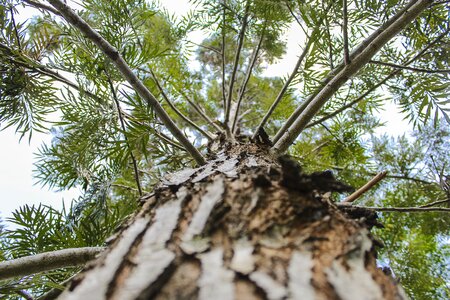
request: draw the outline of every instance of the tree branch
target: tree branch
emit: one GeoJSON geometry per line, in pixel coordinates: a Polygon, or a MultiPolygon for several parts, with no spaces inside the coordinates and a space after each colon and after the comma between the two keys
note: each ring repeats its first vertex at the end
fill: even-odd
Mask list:
{"type": "Polygon", "coordinates": [[[239,33],[238,44],[235,56],[232,73],[231,74],[226,104],[226,110],[224,124],[228,129],[230,128],[228,122],[229,124],[230,115],[232,100],[233,89],[236,75],[239,63],[240,53],[242,49],[247,25],[248,18],[249,12],[250,2],[251,1],[247,0],[243,19],[243,23],[239,33]]]}
{"type": "Polygon", "coordinates": [[[106,55],[110,58],[122,75],[134,89],[154,110],[157,115],[165,126],[186,149],[198,164],[202,165],[205,164],[205,160],[201,154],[192,144],[162,107],[154,96],[145,86],[133,72],[125,61],[116,49],[96,31],[92,28],[82,19],[66,4],[60,0],[48,0],[64,17],[70,24],[77,28],[86,35],[86,37],[96,44],[102,51],[106,55]]]}
{"type": "Polygon", "coordinates": [[[119,119],[122,129],[125,141],[125,142],[130,153],[130,158],[131,156],[134,172],[134,176],[139,195],[141,197],[143,193],[142,193],[137,162],[133,153],[131,146],[130,146],[126,132],[126,128],[124,119],[123,118],[119,100],[118,99],[117,95],[110,77],[108,72],[106,72],[107,77],[111,92],[112,92],[114,102],[115,102],[117,109],[119,119]]]}
{"type": "Polygon", "coordinates": [[[226,71],[225,66],[226,66],[225,57],[225,50],[226,34],[225,30],[226,16],[226,0],[223,0],[223,18],[222,31],[221,33],[222,37],[221,54],[222,74],[221,73],[222,79],[222,97],[224,113],[227,111],[227,106],[225,86],[225,75],[226,71]]]}
{"type": "Polygon", "coordinates": [[[392,63],[379,61],[373,60],[371,60],[370,63],[373,64],[381,65],[391,67],[398,69],[400,69],[418,72],[433,74],[434,73],[441,73],[445,74],[450,73],[450,69],[446,69],[436,70],[419,68],[406,66],[407,65],[400,65],[392,63]]]}
{"type": "Polygon", "coordinates": [[[350,62],[349,48],[348,37],[348,15],[347,11],[348,7],[347,0],[343,0],[343,36],[344,46],[343,44],[344,50],[344,61],[345,65],[348,65],[350,62]]]}
{"type": "Polygon", "coordinates": [[[435,206],[441,204],[445,203],[450,204],[450,199],[443,199],[445,200],[440,200],[429,203],[428,203],[424,205],[418,206],[422,208],[435,206]]]}
{"type": "Polygon", "coordinates": [[[394,212],[450,212],[450,208],[434,207],[375,207],[355,206],[351,205],[342,203],[335,204],[339,207],[349,207],[357,209],[363,209],[375,211],[394,212]]]}
{"type": "Polygon", "coordinates": [[[385,171],[379,173],[364,185],[356,191],[342,201],[344,203],[352,203],[362,195],[373,187],[386,176],[387,172],[385,171]]]}
{"type": "Polygon", "coordinates": [[[248,66],[245,78],[242,85],[241,86],[239,93],[236,110],[234,116],[231,131],[234,134],[237,121],[238,120],[240,107],[244,94],[255,64],[257,60],[264,36],[266,28],[266,24],[265,23],[258,43],[252,54],[252,57],[248,66]]]}
{"type": "MultiPolygon", "coordinates": [[[[321,91],[328,85],[331,80],[335,78],[337,74],[342,71],[345,66],[342,62],[328,74],[326,78],[324,78],[315,91],[303,101],[303,103],[295,110],[278,131],[273,139],[273,143],[277,143],[282,136],[287,132],[289,127],[296,121],[299,116],[321,91]]],[[[381,27],[376,30],[358,46],[350,53],[350,60],[352,60],[357,56],[363,52],[366,48],[374,44],[373,42],[388,29],[391,28],[392,30],[392,25],[399,19],[414,5],[416,1],[412,0],[405,7],[400,10],[392,17],[385,22],[381,27]]],[[[428,2],[432,2],[432,0],[428,0],[428,2]]]]}
{"type": "Polygon", "coordinates": [[[11,260],[0,262],[0,280],[33,274],[60,268],[71,267],[83,265],[94,258],[106,248],[102,247],[85,247],[83,248],[72,248],[43,253],[11,260]]]}
{"type": "Polygon", "coordinates": [[[163,89],[152,70],[150,70],[150,72],[161,94],[165,100],[172,109],[179,117],[204,136],[210,141],[214,139],[214,136],[208,132],[204,130],[194,122],[191,120],[180,111],[172,102],[165,93],[163,89]]]}
{"type": "Polygon", "coordinates": [[[286,151],[289,146],[297,137],[316,114],[322,107],[346,81],[367,64],[376,53],[391,39],[424,11],[433,0],[419,0],[413,5],[387,28],[383,31],[375,38],[371,42],[363,51],[353,58],[350,63],[331,79],[310,102],[296,119],[286,132],[284,132],[280,138],[272,148],[275,153],[282,153],[286,151]]]}
{"type": "MultiPolygon", "coordinates": [[[[335,111],[315,121],[308,124],[305,128],[309,128],[319,124],[335,116],[354,105],[363,100],[371,93],[379,87],[395,76],[401,73],[402,69],[397,69],[391,73],[353,101],[341,107],[335,111]]],[[[431,42],[418,53],[413,57],[404,63],[405,67],[418,59],[425,54],[428,49],[438,42],[450,32],[450,29],[448,29],[431,42]]],[[[390,178],[390,175],[386,176],[390,178]]]]}

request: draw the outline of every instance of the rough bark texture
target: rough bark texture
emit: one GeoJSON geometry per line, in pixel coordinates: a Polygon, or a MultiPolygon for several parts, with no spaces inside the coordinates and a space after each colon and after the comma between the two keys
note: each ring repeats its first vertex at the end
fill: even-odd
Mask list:
{"type": "Polygon", "coordinates": [[[360,215],[356,210],[348,214],[337,208],[329,198],[329,191],[344,191],[350,188],[336,181],[330,172],[303,174],[295,162],[286,157],[274,158],[262,147],[252,144],[221,145],[221,149],[214,144],[210,147],[217,154],[209,159],[208,164],[198,169],[188,169],[166,176],[155,192],[142,198],[143,208],[109,241],[110,249],[87,267],[59,298],[64,299],[254,299],[406,299],[400,287],[376,265],[375,243],[368,230],[376,223],[375,215],[360,215]]]}

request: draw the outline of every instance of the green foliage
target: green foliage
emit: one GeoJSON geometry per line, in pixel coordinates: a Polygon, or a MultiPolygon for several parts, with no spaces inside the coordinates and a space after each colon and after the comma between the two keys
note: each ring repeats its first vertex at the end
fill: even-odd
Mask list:
{"type": "MultiPolygon", "coordinates": [[[[53,137],[52,144],[42,145],[36,156],[34,176],[40,184],[57,189],[80,188],[84,194],[68,208],[59,211],[47,206],[25,206],[16,211],[8,222],[15,224],[13,229],[0,229],[1,260],[68,247],[100,245],[125,218],[136,209],[137,188],[135,164],[140,186],[148,192],[165,172],[195,165],[193,160],[156,117],[152,107],[131,88],[111,62],[84,34],[50,13],[40,13],[26,22],[19,21],[21,8],[28,5],[18,0],[0,0],[0,129],[13,126],[21,137],[36,131],[50,132],[53,137]]],[[[272,137],[294,110],[319,89],[327,75],[343,62],[344,40],[342,36],[343,10],[342,1],[195,0],[190,2],[195,9],[178,18],[153,1],[133,0],[85,0],[78,3],[77,13],[115,47],[132,70],[157,99],[177,125],[202,152],[206,147],[206,137],[189,127],[182,117],[168,105],[163,92],[180,112],[212,135],[222,128],[225,112],[223,105],[232,79],[231,72],[236,67],[232,100],[234,106],[242,95],[237,125],[239,133],[250,135],[279,94],[292,70],[286,70],[284,78],[263,76],[267,66],[278,62],[289,50],[285,34],[291,30],[302,36],[300,46],[307,49],[306,56],[264,129],[272,137]],[[247,4],[248,22],[237,67],[234,62],[247,4]],[[202,35],[202,42],[194,42],[197,35],[202,35]],[[253,53],[258,53],[251,69],[253,53]],[[251,76],[243,89],[249,71],[251,76]]],[[[389,171],[388,177],[357,201],[362,204],[385,206],[416,206],[450,197],[444,183],[450,173],[449,140],[449,36],[448,3],[433,5],[389,43],[362,69],[339,89],[316,116],[289,152],[301,161],[307,173],[322,169],[333,169],[338,178],[358,188],[380,171],[389,171]],[[416,130],[411,134],[396,138],[378,134],[382,125],[378,114],[388,101],[397,105],[416,130]]],[[[380,261],[389,264],[411,297],[417,299],[436,299],[448,297],[448,273],[444,257],[449,255],[447,229],[450,221],[446,215],[435,213],[414,214],[382,213],[381,220],[387,227],[377,233],[387,244],[380,261]]],[[[353,50],[372,33],[409,2],[405,0],[394,1],[348,0],[349,49],[353,50]]],[[[56,286],[78,270],[69,269],[2,282],[0,290],[13,300],[15,290],[32,290],[36,295],[56,286]]]]}

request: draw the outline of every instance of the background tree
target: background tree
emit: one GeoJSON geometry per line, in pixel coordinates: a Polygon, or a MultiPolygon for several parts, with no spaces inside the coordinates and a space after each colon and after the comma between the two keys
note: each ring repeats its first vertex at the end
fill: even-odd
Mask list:
{"type": "MultiPolygon", "coordinates": [[[[21,137],[31,137],[34,131],[51,131],[53,138],[51,145],[43,145],[38,154],[35,175],[39,183],[58,189],[81,186],[85,194],[61,212],[47,206],[26,206],[17,210],[9,221],[17,224],[16,229],[2,230],[2,258],[11,259],[59,249],[99,246],[142,205],[135,199],[161,199],[151,210],[155,214],[170,197],[165,190],[159,195],[149,194],[165,174],[206,164],[214,169],[212,162],[226,145],[248,150],[256,144],[269,158],[287,152],[301,163],[304,174],[329,169],[342,181],[359,188],[378,172],[388,171],[386,178],[357,201],[348,212],[368,212],[358,206],[385,208],[379,220],[385,227],[374,232],[384,243],[378,263],[389,268],[412,299],[443,299],[449,297],[448,250],[448,189],[449,160],[448,151],[449,29],[447,1],[192,1],[195,10],[177,19],[154,2],[125,0],[115,1],[90,0],[71,4],[77,13],[73,14],[59,1],[3,1],[0,10],[1,31],[0,40],[0,120],[2,128],[14,127],[21,137]],[[264,68],[282,58],[286,50],[285,31],[293,25],[304,38],[297,63],[285,78],[264,76],[264,68]],[[376,129],[382,125],[376,112],[388,102],[398,105],[412,126],[414,133],[397,138],[376,135],[376,129]],[[18,9],[23,6],[36,8],[36,17],[25,23],[17,22],[18,9]],[[200,44],[191,41],[192,34],[200,30],[205,38],[200,44]],[[422,213],[395,212],[392,207],[410,207],[422,213]]],[[[7,298],[40,296],[52,289],[52,293],[80,269],[69,266],[63,269],[5,280],[1,291],[7,298]]],[[[325,190],[311,185],[321,199],[329,197],[333,180],[325,190]]],[[[273,184],[292,189],[283,176],[268,179],[273,184]]],[[[203,179],[206,185],[220,181],[211,169],[203,179]]],[[[235,167],[244,183],[248,175],[240,161],[235,167]]],[[[178,192],[193,179],[188,177],[169,190],[178,192]]],[[[276,226],[296,228],[296,224],[271,220],[276,226]]],[[[341,202],[345,198],[333,192],[332,201],[341,202]]],[[[203,190],[190,190],[193,199],[203,190]]],[[[165,176],[166,185],[177,178],[165,176]]],[[[270,218],[270,206],[262,219],[270,218]]],[[[258,175],[261,169],[251,176],[268,181],[258,175]]],[[[269,226],[271,235],[280,234],[269,226]]],[[[369,214],[364,222],[369,223],[373,215],[369,214]]],[[[281,161],[283,175],[288,171],[281,161]]],[[[252,184],[269,184],[255,180],[252,184]]],[[[228,208],[232,216],[234,206],[228,208]]],[[[282,212],[291,208],[282,206],[282,212]]]]}

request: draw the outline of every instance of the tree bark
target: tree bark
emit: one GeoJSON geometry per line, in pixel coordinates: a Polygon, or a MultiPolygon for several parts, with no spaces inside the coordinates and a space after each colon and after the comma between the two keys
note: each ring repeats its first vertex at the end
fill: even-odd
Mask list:
{"type": "Polygon", "coordinates": [[[286,157],[277,158],[271,155],[266,147],[253,144],[225,144],[211,144],[211,152],[215,152],[206,165],[196,169],[186,169],[166,176],[152,194],[142,197],[143,206],[109,242],[109,249],[81,273],[61,295],[60,299],[251,299],[406,299],[404,292],[394,279],[377,267],[375,243],[369,231],[371,227],[377,224],[375,212],[363,216],[354,212],[350,215],[339,209],[330,199],[330,191],[347,191],[349,187],[336,181],[330,172],[303,174],[298,164],[286,157]]]}

